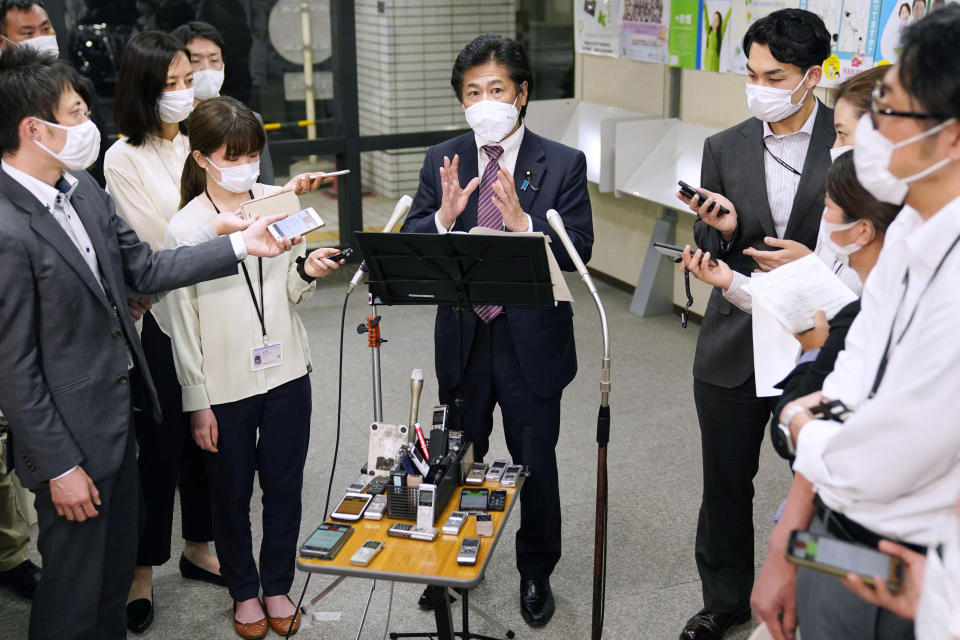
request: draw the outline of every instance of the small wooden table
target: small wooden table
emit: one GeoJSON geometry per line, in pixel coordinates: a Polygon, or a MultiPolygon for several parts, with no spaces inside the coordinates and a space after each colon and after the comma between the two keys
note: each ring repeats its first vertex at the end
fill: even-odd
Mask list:
{"type": "MultiPolygon", "coordinates": [[[[505,489],[507,493],[506,507],[502,512],[489,512],[492,517],[494,532],[493,537],[482,537],[476,564],[472,566],[460,566],[456,561],[462,538],[475,536],[475,518],[471,517],[465,522],[458,535],[439,534],[433,542],[428,542],[387,536],[387,529],[397,522],[408,522],[385,517],[380,521],[364,519],[351,523],[354,532],[332,561],[300,556],[297,561],[298,568],[307,572],[369,579],[419,583],[444,587],[441,602],[435,602],[434,610],[437,626],[436,636],[441,640],[453,640],[458,635],[454,631],[447,588],[462,589],[464,630],[459,635],[471,636],[467,627],[468,591],[477,586],[482,578],[489,560],[500,539],[505,523],[513,508],[524,479],[521,475],[516,487],[500,487],[499,483],[488,481],[481,486],[490,490],[505,489]],[[384,547],[366,567],[350,564],[350,557],[368,540],[376,540],[384,543],[384,547]]],[[[460,492],[456,491],[434,526],[440,530],[450,514],[458,508],[460,492]]],[[[473,489],[479,485],[466,485],[473,489]]]]}

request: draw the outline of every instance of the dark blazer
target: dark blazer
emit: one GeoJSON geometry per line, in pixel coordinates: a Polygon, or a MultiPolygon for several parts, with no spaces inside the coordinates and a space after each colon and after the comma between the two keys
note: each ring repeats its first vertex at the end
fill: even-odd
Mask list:
{"type": "Polygon", "coordinates": [[[95,482],[118,470],[131,429],[131,406],[127,348],[142,375],[155,417],[160,421],[156,395],[136,329],[126,309],[126,287],[146,293],[163,291],[237,273],[237,260],[227,236],[196,246],[154,253],[115,212],[113,202],[85,171],[74,174],[80,182],[70,199],[89,236],[101,268],[104,290],[55,217],[27,190],[0,169],[0,271],[5,281],[0,293],[0,409],[9,421],[12,440],[9,445],[19,476],[27,488],[37,489],[50,479],[79,464],[95,482]]]}
{"type": "MultiPolygon", "coordinates": [[[[860,309],[860,300],[857,299],[845,306],[830,320],[828,337],[813,361],[797,365],[786,378],[776,385],[783,390],[774,410],[770,426],[771,431],[778,428],[779,417],[788,402],[822,389],[825,378],[832,372],[838,355],[845,347],[845,338],[860,309]]],[[[780,448],[781,440],[771,435],[775,449],[781,457],[792,459],[789,452],[780,448]]]]}
{"type": "MultiPolygon", "coordinates": [[[[741,252],[748,247],[770,250],[762,241],[765,236],[777,236],[769,205],[764,170],[763,123],[755,117],[707,138],[704,145],[700,185],[709,190],[723,194],[735,205],[738,217],[738,228],[726,251],[722,250],[720,232],[698,219],[694,225],[695,242],[699,247],[724,260],[733,269],[748,276],[758,267],[755,261],[741,252]]],[[[693,370],[694,377],[707,383],[727,388],[736,387],[746,382],[754,372],[751,317],[724,299],[720,288],[714,288],[711,293],[700,329],[693,370]]],[[[825,179],[831,163],[829,149],[834,142],[833,110],[820,103],[799,184],[784,237],[800,242],[813,249],[815,245],[824,203],[825,179]]]]}
{"type": "MultiPolygon", "coordinates": [[[[586,179],[586,161],[583,153],[537,135],[527,129],[519,149],[514,178],[521,207],[532,218],[532,230],[549,234],[553,252],[561,269],[573,271],[574,265],[559,239],[546,221],[546,212],[554,208],[562,217],[566,231],[583,261],[588,262],[591,256],[593,240],[592,216],[586,179]],[[521,189],[527,170],[531,173],[528,189],[521,189]]],[[[558,394],[574,378],[577,369],[571,305],[565,301],[552,308],[509,306],[505,308],[520,365],[526,379],[537,396],[547,398],[558,394]]],[[[420,183],[410,211],[401,230],[405,232],[436,233],[434,214],[440,209],[442,195],[439,172],[444,156],[451,158],[459,153],[459,181],[464,188],[478,173],[478,153],[473,132],[469,132],[428,149],[420,175],[420,183]]],[[[439,306],[435,325],[436,369],[439,382],[449,388],[455,387],[459,378],[459,349],[457,313],[450,306],[439,306]]],[[[467,205],[453,227],[454,231],[468,231],[477,225],[479,187],[471,195],[467,205]]],[[[478,317],[474,313],[465,311],[463,345],[466,364],[478,317]]]]}

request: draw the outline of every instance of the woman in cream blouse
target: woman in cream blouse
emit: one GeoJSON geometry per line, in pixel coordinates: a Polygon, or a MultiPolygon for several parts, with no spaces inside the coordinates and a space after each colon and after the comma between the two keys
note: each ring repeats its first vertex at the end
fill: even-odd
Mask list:
{"type": "MultiPolygon", "coordinates": [[[[269,624],[279,635],[299,626],[299,615],[287,594],[292,584],[300,520],[303,471],[309,438],[311,405],[310,360],[306,332],[293,306],[307,299],[315,289],[314,278],[326,276],[339,265],[325,258],[338,250],[330,248],[315,250],[305,258],[304,244],[276,259],[247,258],[236,275],[170,292],[167,298],[177,372],[182,389],[183,409],[190,414],[194,440],[202,448],[211,485],[214,533],[223,577],[234,601],[234,629],[245,639],[265,636],[269,624]],[[249,509],[255,472],[263,492],[263,532],[259,570],[254,560],[249,509]],[[262,586],[263,607],[258,598],[262,586]]],[[[181,190],[183,206],[170,223],[166,235],[166,246],[175,246],[213,218],[234,214],[243,202],[278,189],[257,183],[259,154],[264,145],[264,132],[253,112],[232,98],[220,97],[202,102],[190,117],[191,156],[184,168],[181,190]]]]}

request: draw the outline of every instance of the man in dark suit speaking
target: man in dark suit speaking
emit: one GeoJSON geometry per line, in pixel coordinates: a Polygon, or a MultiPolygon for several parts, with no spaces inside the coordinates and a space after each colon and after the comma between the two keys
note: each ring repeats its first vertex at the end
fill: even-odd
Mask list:
{"type": "Polygon", "coordinates": [[[705,607],[688,621],[680,640],[720,640],[732,625],[749,621],[751,587],[754,579],[753,478],[757,474],[760,449],[775,398],[756,396],[751,317],[752,301],[746,285],[750,273],[758,269],[766,271],[809,253],[815,246],[824,203],[825,178],[830,165],[829,148],[834,144],[833,112],[815,97],[814,89],[822,77],[822,63],[831,54],[830,35],[819,16],[801,9],[783,9],[754,22],[743,38],[743,49],[748,58],[747,103],[754,117],[709,138],[704,143],[701,180],[707,201],[687,203],[699,215],[693,229],[699,253],[684,258],[692,273],[714,285],[700,330],[693,367],[695,399],[701,431],[703,470],[703,494],[698,523],[695,556],[701,580],[705,607]],[[722,261],[712,267],[704,258],[707,253],[722,261]],[[731,211],[721,215],[714,200],[731,211]]]}
{"type": "Polygon", "coordinates": [[[240,231],[196,245],[155,253],[115,213],[112,201],[84,170],[98,157],[99,132],[90,120],[85,88],[75,70],[49,54],[20,47],[8,49],[0,59],[0,267],[3,278],[0,296],[0,409],[9,421],[11,442],[7,445],[23,484],[35,493],[39,524],[38,545],[45,568],[32,605],[29,638],[125,638],[125,603],[133,576],[138,537],[138,482],[132,424],[131,373],[136,369],[157,414],[156,396],[136,329],[126,311],[126,287],[145,292],[158,292],[236,273],[238,261],[249,255],[274,256],[289,248],[290,240],[278,244],[266,231],[267,217],[240,231]]]}
{"type": "MultiPolygon", "coordinates": [[[[519,43],[494,33],[476,38],[460,52],[454,64],[451,82],[473,131],[428,149],[420,177],[420,185],[402,231],[424,233],[467,231],[478,226],[517,232],[542,232],[551,236],[551,247],[562,269],[574,270],[573,263],[545,219],[547,210],[556,209],[580,257],[587,263],[591,255],[593,232],[584,153],[533,134],[523,125],[532,77],[525,51],[519,43]]],[[[548,579],[561,555],[560,506],[555,447],[559,437],[561,392],[574,377],[577,368],[570,303],[560,302],[550,308],[488,305],[464,311],[463,334],[464,363],[462,429],[473,444],[478,461],[487,453],[495,404],[501,408],[507,445],[514,462],[531,467],[521,494],[521,523],[516,540],[517,566],[521,576],[520,611],[529,625],[541,626],[547,623],[556,608],[548,579]]],[[[452,406],[459,378],[459,325],[456,312],[449,307],[439,307],[435,327],[435,359],[441,402],[452,406]]],[[[420,606],[427,606],[431,599],[426,592],[420,606]]]]}

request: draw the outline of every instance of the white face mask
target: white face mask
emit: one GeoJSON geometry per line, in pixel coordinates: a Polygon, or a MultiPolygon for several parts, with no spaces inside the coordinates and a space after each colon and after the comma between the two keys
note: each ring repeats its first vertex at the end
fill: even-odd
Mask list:
{"type": "Polygon", "coordinates": [[[207,171],[214,180],[224,189],[233,193],[244,193],[250,191],[258,178],[260,171],[260,166],[259,162],[248,163],[229,167],[221,168],[212,162],[209,157],[206,157],[207,162],[219,171],[221,177],[219,181],[207,168],[207,171]]]}
{"type": "Polygon", "coordinates": [[[747,103],[748,107],[755,117],[765,122],[779,122],[791,116],[801,109],[809,91],[805,89],[803,97],[795,105],[792,101],[792,97],[805,83],[812,67],[804,75],[800,82],[794,90],[772,88],[750,83],[746,84],[747,103]]]}
{"type": "Polygon", "coordinates": [[[468,124],[483,144],[496,144],[505,138],[515,127],[520,113],[515,106],[519,99],[519,94],[513,104],[506,103],[493,100],[483,100],[465,109],[465,117],[468,124]]]}
{"type": "Polygon", "coordinates": [[[194,87],[177,91],[167,91],[162,93],[158,101],[158,106],[160,118],[164,123],[172,124],[176,124],[181,122],[189,116],[193,109],[193,103],[195,94],[194,87]]]}
{"type": "Polygon", "coordinates": [[[869,193],[882,202],[898,205],[902,204],[909,190],[909,183],[920,179],[942,168],[952,161],[948,156],[921,171],[905,178],[899,178],[890,172],[889,165],[894,151],[936,134],[955,120],[951,118],[928,130],[897,143],[892,142],[875,129],[869,113],[863,115],[858,123],[855,135],[854,163],[858,180],[869,193]]]}
{"type": "Polygon", "coordinates": [[[61,162],[66,168],[78,171],[87,169],[99,156],[101,136],[99,130],[93,121],[89,120],[79,125],[69,127],[53,123],[37,118],[38,121],[50,127],[66,131],[67,138],[63,148],[58,154],[54,152],[37,140],[37,145],[51,156],[61,162]]]}
{"type": "Polygon", "coordinates": [[[42,53],[52,53],[55,57],[59,57],[59,48],[55,34],[48,36],[39,36],[19,42],[20,46],[28,47],[42,53]]]}
{"type": "Polygon", "coordinates": [[[835,162],[838,157],[849,151],[853,150],[854,146],[852,145],[844,145],[846,146],[837,147],[829,149],[830,156],[831,158],[831,162],[835,162]]]}
{"type": "Polygon", "coordinates": [[[860,221],[854,221],[847,223],[836,223],[824,222],[825,236],[825,243],[829,249],[836,255],[837,259],[845,266],[849,267],[849,256],[863,248],[862,246],[856,243],[851,243],[844,245],[839,245],[834,242],[832,236],[833,233],[840,232],[853,228],[860,221]]]}
{"type": "Polygon", "coordinates": [[[197,99],[204,100],[215,97],[219,94],[221,88],[224,80],[224,70],[206,69],[194,73],[194,92],[197,99]]]}

